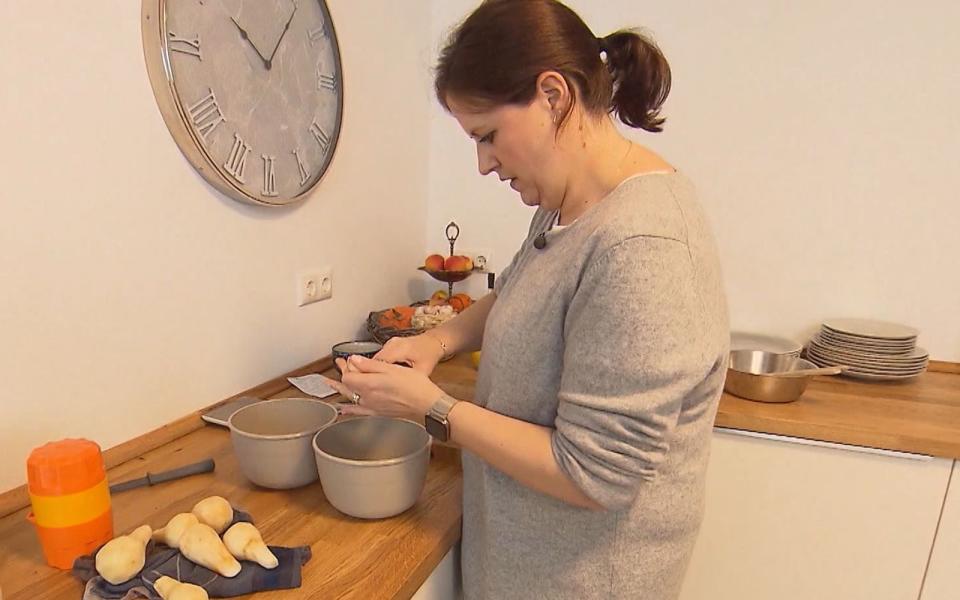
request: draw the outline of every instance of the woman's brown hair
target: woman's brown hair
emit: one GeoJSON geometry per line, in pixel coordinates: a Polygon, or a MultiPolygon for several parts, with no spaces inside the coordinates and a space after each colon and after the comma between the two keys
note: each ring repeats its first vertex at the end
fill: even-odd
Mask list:
{"type": "MultiPolygon", "coordinates": [[[[670,90],[671,76],[669,65],[657,46],[648,38],[634,30],[621,30],[598,39],[575,12],[556,0],[486,0],[452,32],[440,54],[436,70],[435,87],[438,100],[449,111],[448,96],[454,96],[482,109],[509,104],[528,104],[535,97],[537,76],[546,71],[556,71],[562,75],[571,89],[574,103],[580,101],[587,113],[595,115],[614,113],[628,126],[654,132],[661,131],[664,118],[658,113],[670,90]]],[[[561,124],[570,112],[572,104],[562,116],[561,124]]]]}

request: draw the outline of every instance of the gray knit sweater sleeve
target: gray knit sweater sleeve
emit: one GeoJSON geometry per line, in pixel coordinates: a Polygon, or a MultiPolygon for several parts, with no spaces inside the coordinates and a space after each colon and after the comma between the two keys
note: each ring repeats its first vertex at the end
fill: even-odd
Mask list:
{"type": "Polygon", "coordinates": [[[560,467],[589,497],[611,510],[630,507],[639,487],[656,476],[658,467],[669,448],[669,440],[676,425],[683,399],[704,379],[706,359],[697,352],[700,321],[703,313],[694,280],[694,271],[687,245],[682,240],[640,235],[626,240],[604,252],[586,271],[570,304],[564,326],[565,347],[553,452],[560,467]]]}

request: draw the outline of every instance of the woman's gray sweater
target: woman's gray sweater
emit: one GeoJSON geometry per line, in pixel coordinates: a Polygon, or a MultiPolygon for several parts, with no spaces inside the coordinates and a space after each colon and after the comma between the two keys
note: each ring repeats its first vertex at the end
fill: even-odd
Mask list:
{"type": "Polygon", "coordinates": [[[556,429],[552,440],[553,454],[562,471],[606,511],[581,509],[529,489],[465,451],[462,565],[466,599],[668,600],[677,596],[700,523],[704,504],[704,482],[713,422],[724,379],[729,340],[727,310],[716,248],[690,182],[680,173],[644,174],[626,180],[568,227],[547,231],[545,248],[536,250],[533,240],[553,223],[556,213],[538,210],[520,250],[498,279],[495,303],[486,322],[475,401],[491,411],[556,429]]]}

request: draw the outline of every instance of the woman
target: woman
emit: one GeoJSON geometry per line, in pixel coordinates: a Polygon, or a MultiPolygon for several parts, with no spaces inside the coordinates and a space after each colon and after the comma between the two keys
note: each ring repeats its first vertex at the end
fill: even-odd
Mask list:
{"type": "Polygon", "coordinates": [[[526,238],[493,292],[444,325],[417,337],[391,339],[374,361],[357,357],[339,364],[344,371],[340,391],[359,405],[354,411],[429,420],[431,432],[462,447],[464,482],[462,570],[466,598],[662,599],[676,598],[701,520],[710,435],[724,376],[728,342],[726,307],[715,247],[690,183],[665,160],[617,132],[611,113],[629,126],[661,131],[659,110],[669,91],[670,69],[657,47],[640,35],[622,30],[598,40],[572,10],[553,0],[487,0],[451,36],[440,57],[436,78],[437,98],[476,143],[480,173],[507,180],[525,204],[537,207],[526,238]],[[481,348],[483,353],[473,404],[447,397],[427,376],[443,356],[481,348]]]}

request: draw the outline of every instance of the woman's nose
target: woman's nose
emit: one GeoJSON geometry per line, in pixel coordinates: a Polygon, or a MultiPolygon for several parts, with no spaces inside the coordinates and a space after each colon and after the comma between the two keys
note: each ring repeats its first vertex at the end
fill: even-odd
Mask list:
{"type": "Polygon", "coordinates": [[[478,160],[478,169],[481,175],[486,175],[494,171],[499,165],[496,159],[493,155],[492,151],[478,144],[477,150],[478,160]]]}

